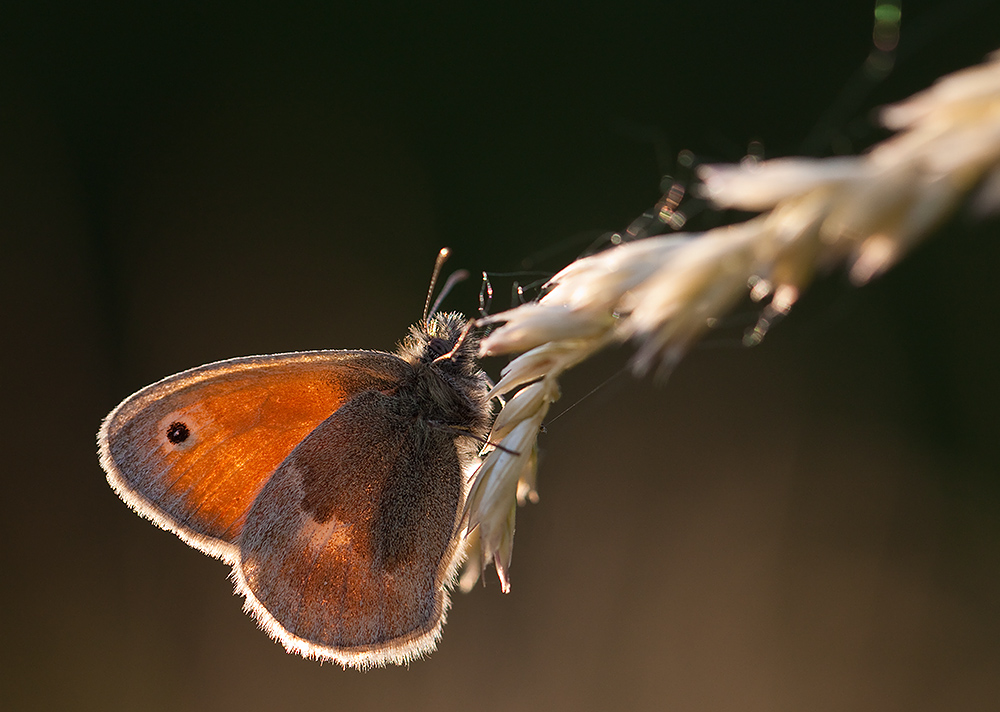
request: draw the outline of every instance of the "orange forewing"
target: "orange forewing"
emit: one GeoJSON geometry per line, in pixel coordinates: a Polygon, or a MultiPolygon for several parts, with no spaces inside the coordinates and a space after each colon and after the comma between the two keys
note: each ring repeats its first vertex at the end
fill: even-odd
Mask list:
{"type": "Polygon", "coordinates": [[[110,414],[101,428],[101,456],[111,484],[133,508],[207,553],[234,563],[237,553],[235,545],[255,496],[296,445],[350,398],[361,391],[390,389],[404,365],[396,357],[378,352],[323,351],[234,359],[201,367],[167,378],[138,392],[110,414]]]}

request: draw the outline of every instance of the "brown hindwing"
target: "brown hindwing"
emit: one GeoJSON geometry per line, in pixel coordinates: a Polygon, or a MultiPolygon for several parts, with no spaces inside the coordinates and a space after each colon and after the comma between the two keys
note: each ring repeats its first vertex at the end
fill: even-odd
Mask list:
{"type": "Polygon", "coordinates": [[[264,487],[249,513],[240,542],[240,563],[237,573],[260,622],[290,649],[314,657],[327,657],[358,666],[406,659],[434,644],[447,604],[444,580],[456,551],[455,527],[463,491],[454,433],[417,418],[399,414],[397,396],[368,391],[353,398],[301,442],[264,487]]]}

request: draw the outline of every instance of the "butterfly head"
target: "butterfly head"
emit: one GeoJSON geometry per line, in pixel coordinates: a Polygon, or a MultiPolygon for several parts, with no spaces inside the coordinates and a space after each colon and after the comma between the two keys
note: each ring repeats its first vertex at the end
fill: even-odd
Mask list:
{"type": "Polygon", "coordinates": [[[410,327],[410,332],[398,349],[397,353],[402,359],[415,366],[433,364],[444,371],[462,375],[475,376],[480,373],[476,360],[479,340],[472,330],[470,321],[462,314],[455,312],[436,313],[410,327]]]}

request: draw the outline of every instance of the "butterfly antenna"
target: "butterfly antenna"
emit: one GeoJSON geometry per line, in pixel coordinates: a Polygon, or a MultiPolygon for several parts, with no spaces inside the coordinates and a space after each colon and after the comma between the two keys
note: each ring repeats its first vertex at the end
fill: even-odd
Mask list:
{"type": "Polygon", "coordinates": [[[437,256],[425,302],[425,306],[423,312],[423,318],[427,319],[429,315],[435,311],[441,299],[441,296],[435,304],[433,310],[430,309],[431,300],[437,280],[443,265],[450,255],[450,248],[444,247],[439,252],[437,256]]]}
{"type": "Polygon", "coordinates": [[[430,316],[436,313],[441,303],[455,285],[469,277],[469,272],[465,270],[458,270],[449,276],[438,297],[435,301],[430,311],[430,316]]]}

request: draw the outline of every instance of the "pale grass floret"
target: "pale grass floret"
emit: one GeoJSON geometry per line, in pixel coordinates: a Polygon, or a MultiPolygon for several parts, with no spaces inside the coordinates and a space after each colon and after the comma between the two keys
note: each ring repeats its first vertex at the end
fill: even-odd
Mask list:
{"type": "Polygon", "coordinates": [[[519,354],[504,369],[490,396],[514,393],[496,419],[485,459],[472,486],[466,511],[468,530],[478,535],[480,553],[463,579],[463,588],[472,585],[485,564],[494,561],[504,590],[508,590],[516,505],[534,492],[536,438],[550,406],[559,397],[558,376],[611,343],[629,341],[638,345],[632,365],[637,374],[669,371],[711,324],[749,294],[756,302],[769,298],[747,343],[759,342],[773,317],[786,313],[816,273],[845,263],[853,283],[862,284],[885,271],[950,215],[963,197],[980,185],[974,206],[993,210],[1000,201],[1000,52],[994,52],[986,63],[945,77],[926,90],[881,112],[884,125],[900,132],[861,156],[824,159],[789,158],[700,167],[700,193],[718,206],[764,213],[741,224],[700,233],[648,238],[621,245],[574,262],[550,279],[539,300],[480,320],[479,326],[501,324],[481,342],[481,355],[519,354]]]}
{"type": "MultiPolygon", "coordinates": [[[[481,545],[478,560],[471,563],[481,571],[490,560],[494,563],[504,592],[510,589],[508,570],[512,552],[515,514],[518,498],[519,483],[533,481],[536,462],[536,438],[549,407],[558,394],[547,395],[544,388],[536,389],[532,386],[520,391],[511,402],[520,401],[515,407],[519,409],[522,419],[514,423],[508,422],[502,445],[493,451],[481,467],[468,498],[467,513],[469,530],[478,528],[481,545]],[[481,546],[489,542],[489,547],[481,546]]],[[[554,381],[542,379],[544,384],[554,386],[554,381]]]]}
{"type": "Polygon", "coordinates": [[[751,211],[762,211],[770,209],[783,200],[791,199],[816,189],[834,187],[863,177],[865,170],[864,161],[856,156],[826,159],[808,158],[779,158],[768,161],[746,160],[740,164],[728,165],[705,165],[700,168],[699,175],[702,181],[701,194],[720,208],[735,208],[751,211]]]}

